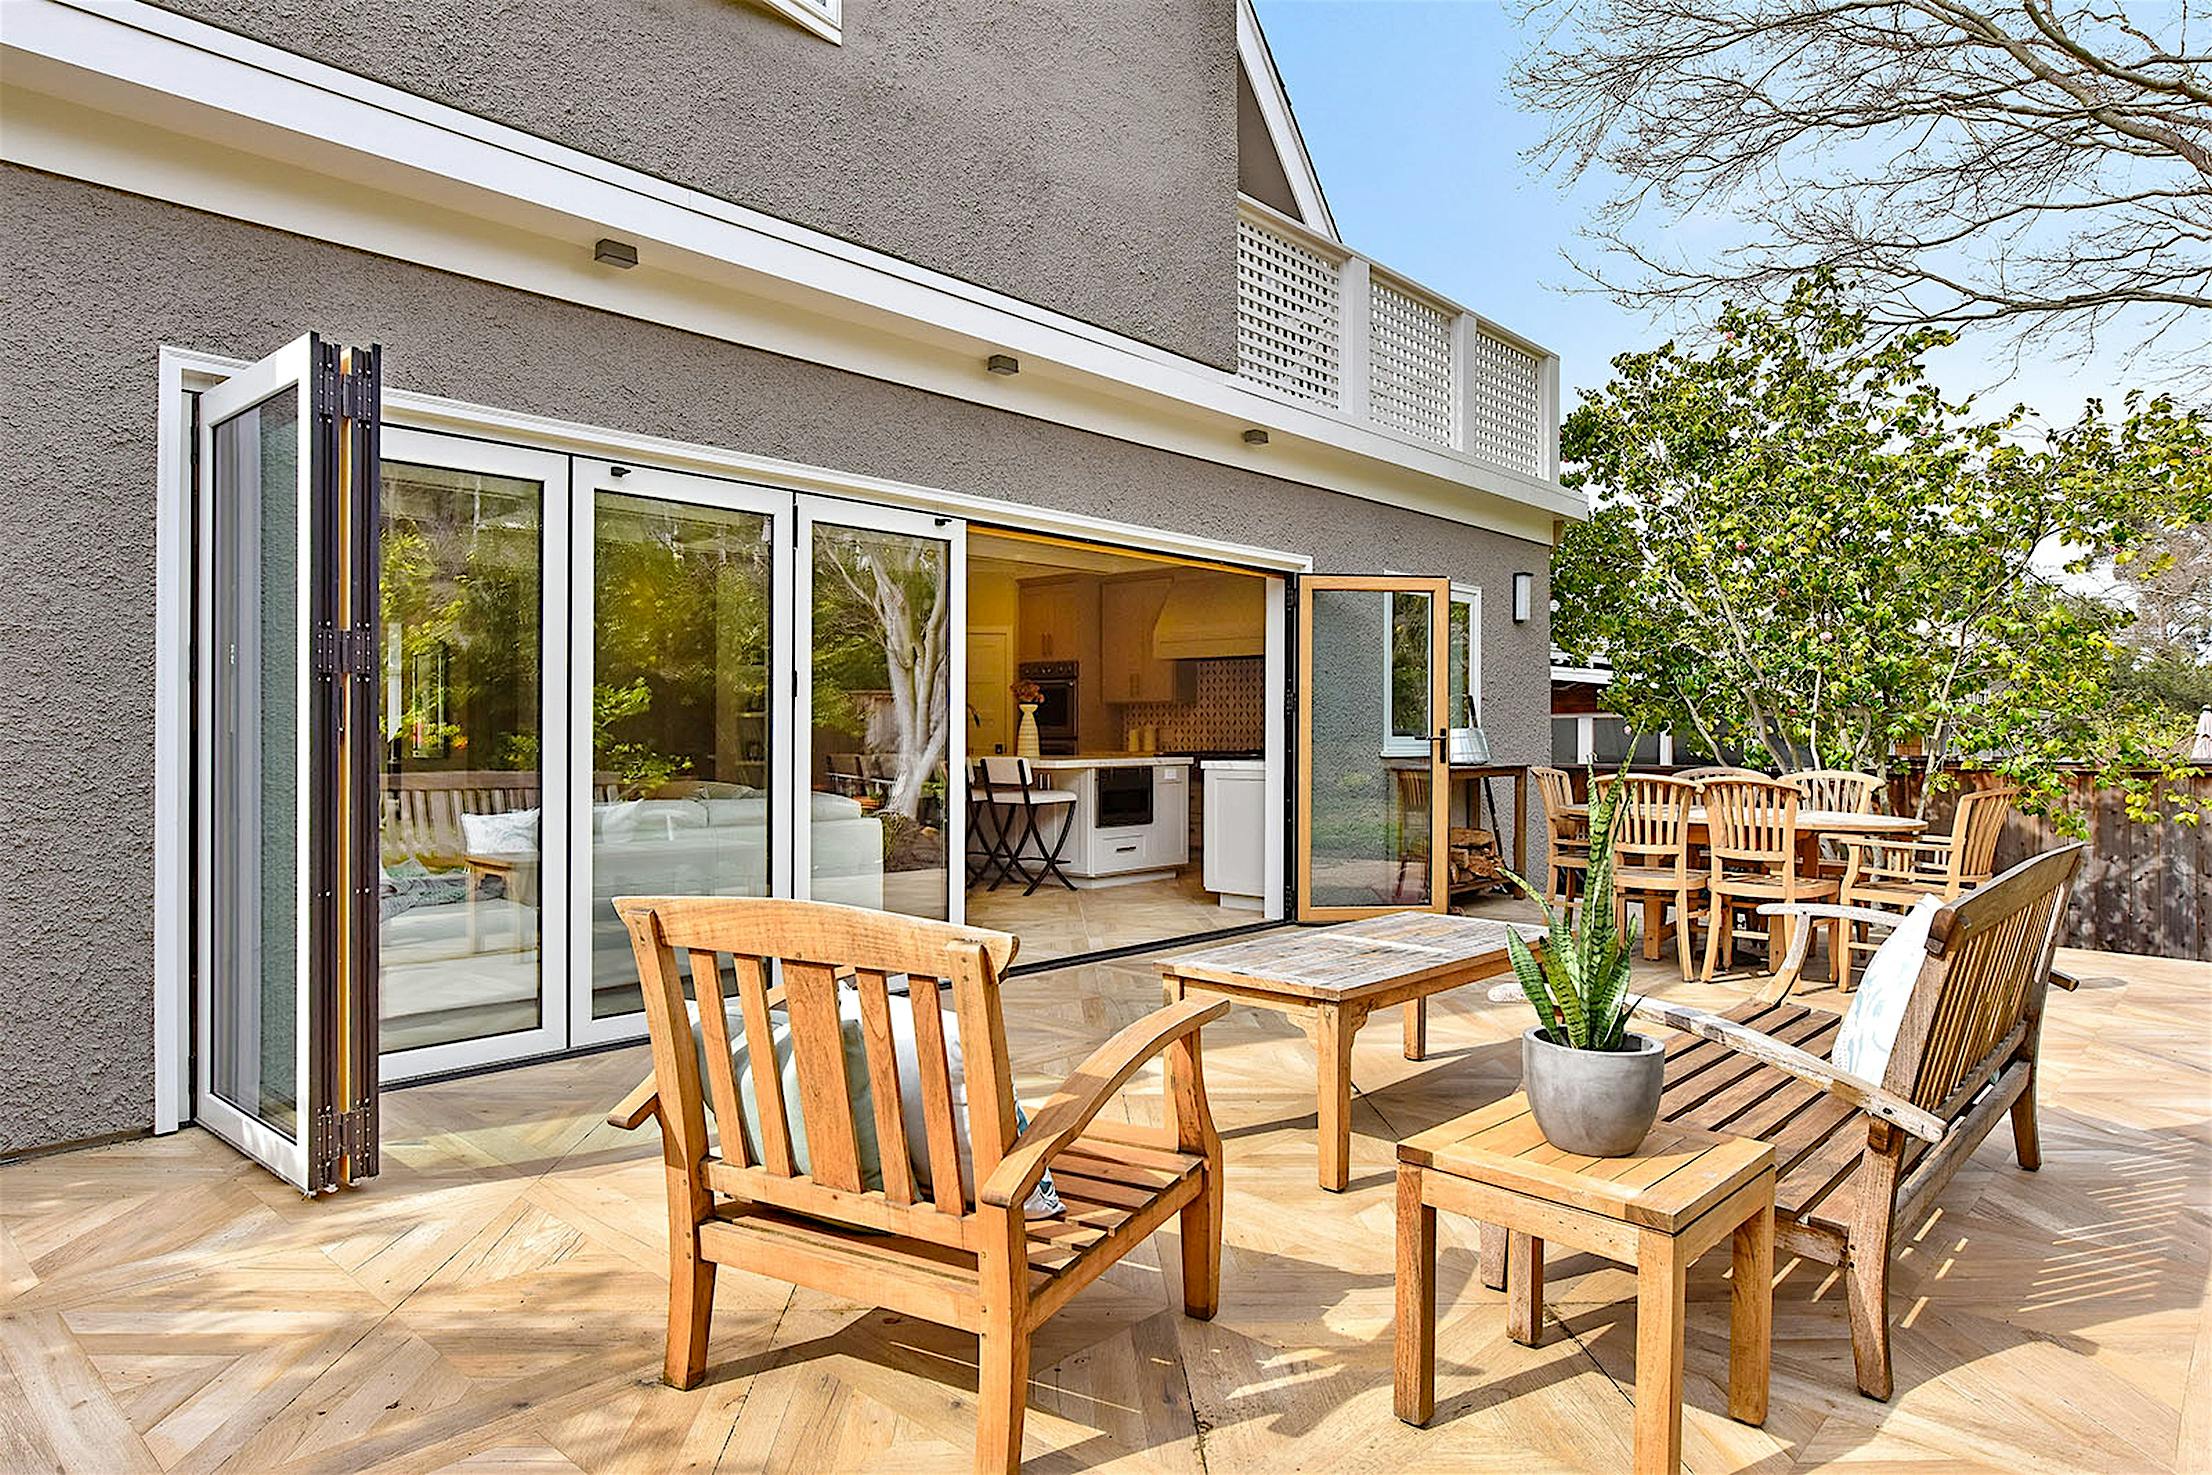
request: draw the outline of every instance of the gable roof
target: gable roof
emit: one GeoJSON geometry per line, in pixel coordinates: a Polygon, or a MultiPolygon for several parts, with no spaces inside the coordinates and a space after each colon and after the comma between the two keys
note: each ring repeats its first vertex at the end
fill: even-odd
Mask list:
{"type": "Polygon", "coordinates": [[[1289,212],[1309,229],[1336,241],[1341,240],[1285,89],[1251,0],[1238,0],[1237,36],[1241,78],[1250,93],[1275,156],[1276,171],[1261,170],[1262,176],[1271,180],[1278,171],[1296,209],[1289,212]]]}

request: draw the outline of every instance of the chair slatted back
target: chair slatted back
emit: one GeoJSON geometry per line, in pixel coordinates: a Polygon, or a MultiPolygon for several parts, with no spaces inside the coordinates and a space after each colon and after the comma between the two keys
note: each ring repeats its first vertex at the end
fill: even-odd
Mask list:
{"type": "Polygon", "coordinates": [[[2025,860],[1973,891],[1945,905],[1932,919],[1927,952],[1886,1070],[1885,1087],[1942,1116],[1953,1116],[2018,1050],[2040,1019],[2053,954],[2084,848],[2078,842],[2025,860]]]}
{"type": "Polygon", "coordinates": [[[1796,820],[1800,802],[1798,791],[1789,785],[1763,779],[1710,779],[1697,787],[1706,814],[1707,840],[1715,877],[1731,872],[1768,871],[1779,877],[1794,875],[1797,855],[1796,820]]]}
{"type": "Polygon", "coordinates": [[[1014,1141],[1016,1115],[997,985],[1018,944],[1010,935],[849,907],[776,898],[618,898],[639,964],[664,1125],[684,1163],[715,1191],[831,1221],[971,1249],[975,1219],[961,1182],[953,1075],[941,1009],[949,988],[962,1049],[974,1183],[985,1181],[1014,1141]],[[910,1157],[890,981],[901,974],[907,982],[929,1183],[926,1201],[910,1157]],[[839,999],[845,987],[854,988],[882,1187],[867,1188],[839,999]],[[754,1109],[746,1114],[728,1029],[732,1004],[742,1022],[754,1109]],[[774,1040],[778,1010],[787,1024],[797,1095],[788,1095],[774,1040]],[[705,1064],[703,1083],[677,955],[688,961],[705,1064]],[[710,1143],[704,1107],[711,1099],[717,1129],[710,1143]],[[808,1171],[800,1172],[795,1141],[803,1134],[808,1171]],[[758,1162],[747,1148],[748,1127],[758,1146],[758,1162]]]}
{"type": "Polygon", "coordinates": [[[1967,791],[1960,796],[1952,827],[1951,877],[1962,885],[1975,885],[1994,874],[1995,852],[2018,790],[2011,787],[1967,791]]]}
{"type": "Polygon", "coordinates": [[[1563,770],[1553,767],[1537,767],[1531,770],[1536,781],[1550,836],[1554,839],[1580,840],[1586,835],[1587,820],[1564,812],[1576,803],[1571,776],[1563,770]]]}
{"type": "Polygon", "coordinates": [[[1681,879],[1688,875],[1690,852],[1690,813],[1698,795],[1697,785],[1666,777],[1631,773],[1621,781],[1624,786],[1615,805],[1611,841],[1617,866],[1671,870],[1681,879]]]}
{"type": "Polygon", "coordinates": [[[1722,765],[1710,765],[1679,770],[1672,776],[1681,780],[1697,783],[1720,779],[1742,779],[1765,780],[1768,775],[1752,769],[1722,765]]]}
{"type": "Polygon", "coordinates": [[[1798,789],[1805,808],[1843,813],[1872,813],[1875,809],[1878,795],[1884,786],[1883,780],[1874,775],[1852,770],[1808,769],[1782,774],[1780,781],[1798,789]]]}

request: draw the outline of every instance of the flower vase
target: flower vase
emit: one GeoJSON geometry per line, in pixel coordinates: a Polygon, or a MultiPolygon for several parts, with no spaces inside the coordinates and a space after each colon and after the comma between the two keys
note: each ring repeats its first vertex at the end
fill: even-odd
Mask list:
{"type": "Polygon", "coordinates": [[[1041,756],[1039,735],[1035,715],[1038,709],[1038,703],[1020,703],[1019,708],[1020,715],[1016,738],[1016,752],[1018,756],[1035,759],[1041,756]]]}

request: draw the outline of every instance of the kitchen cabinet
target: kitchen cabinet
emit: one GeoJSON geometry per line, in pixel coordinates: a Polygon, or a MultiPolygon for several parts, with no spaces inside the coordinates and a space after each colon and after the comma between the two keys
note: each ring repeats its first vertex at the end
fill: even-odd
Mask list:
{"type": "Polygon", "coordinates": [[[1100,662],[1104,699],[1110,703],[1191,701],[1195,696],[1195,671],[1179,661],[1159,659],[1155,654],[1153,632],[1173,581],[1168,575],[1113,580],[1102,585],[1099,598],[1100,662]]]}
{"type": "Polygon", "coordinates": [[[1073,827],[1062,853],[1064,871],[1079,889],[1167,878],[1189,862],[1190,782],[1191,759],[1180,757],[1102,756],[1035,759],[1039,779],[1053,787],[1068,789],[1078,795],[1069,820],[1073,827]],[[1100,774],[1109,771],[1119,774],[1141,772],[1150,779],[1150,817],[1142,822],[1129,822],[1107,813],[1102,800],[1100,774]]]}
{"type": "Polygon", "coordinates": [[[1021,583],[1018,600],[1018,659],[1022,661],[1081,660],[1085,631],[1096,624],[1098,616],[1098,580],[1088,578],[1027,579],[1021,583]]]}

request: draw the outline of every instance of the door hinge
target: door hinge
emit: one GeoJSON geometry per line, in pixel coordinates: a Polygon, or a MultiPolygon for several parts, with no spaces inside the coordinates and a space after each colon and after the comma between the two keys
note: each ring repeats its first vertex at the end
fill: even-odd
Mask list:
{"type": "Polygon", "coordinates": [[[348,675],[375,671],[377,664],[373,631],[365,627],[340,629],[326,626],[317,630],[314,643],[315,670],[317,675],[330,674],[348,675]]]}
{"type": "Polygon", "coordinates": [[[335,374],[332,386],[332,403],[335,414],[342,418],[363,419],[372,417],[376,410],[373,383],[370,375],[361,371],[346,371],[335,374]]]}

